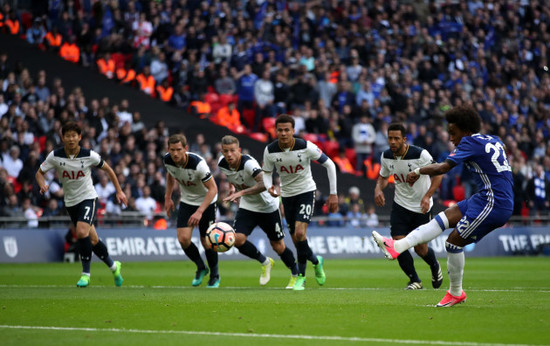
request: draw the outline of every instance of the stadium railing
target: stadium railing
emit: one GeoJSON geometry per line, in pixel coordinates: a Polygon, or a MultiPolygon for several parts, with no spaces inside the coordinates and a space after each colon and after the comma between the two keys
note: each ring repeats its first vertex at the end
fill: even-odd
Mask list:
{"type": "MultiPolygon", "coordinates": [[[[53,217],[42,217],[36,220],[30,220],[23,217],[0,217],[0,229],[15,228],[52,228],[67,227],[71,221],[68,216],[57,216],[53,217]],[[29,226],[34,222],[35,225],[37,220],[39,226],[29,226]]],[[[103,216],[97,220],[98,227],[105,228],[132,228],[141,227],[146,228],[152,225],[142,214],[135,212],[125,212],[118,216],[103,216]]],[[[544,215],[539,217],[512,216],[507,224],[510,226],[535,226],[550,225],[550,215],[544,215]]],[[[337,218],[332,218],[325,216],[314,216],[311,222],[312,226],[317,226],[321,227],[341,222],[345,224],[350,221],[347,217],[337,218]]],[[[389,226],[390,215],[378,215],[379,227],[389,226]]],[[[166,214],[160,213],[154,215],[153,219],[160,218],[167,219],[166,214]]],[[[360,228],[366,228],[369,226],[364,226],[364,221],[362,219],[360,228]]],[[[176,224],[172,221],[172,227],[176,224]]],[[[218,220],[221,221],[232,221],[230,220],[218,220]]]]}

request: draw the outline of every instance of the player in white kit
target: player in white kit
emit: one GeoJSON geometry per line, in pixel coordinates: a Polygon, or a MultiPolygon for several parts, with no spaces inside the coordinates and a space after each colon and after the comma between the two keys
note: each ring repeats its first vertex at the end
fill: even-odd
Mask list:
{"type": "Polygon", "coordinates": [[[336,212],[338,208],[337,186],[336,179],[336,169],[332,160],[327,156],[314,144],[303,139],[294,137],[294,120],[290,115],[282,114],[276,120],[276,127],[277,139],[265,148],[263,157],[264,183],[267,190],[273,197],[278,197],[272,178],[272,173],[276,169],[280,177],[281,183],[281,193],[285,216],[292,238],[297,250],[299,275],[293,289],[302,291],[305,287],[307,259],[314,264],[316,280],[319,285],[324,285],[326,278],[323,267],[323,257],[315,255],[309,246],[307,239],[307,227],[313,214],[315,197],[316,185],[311,172],[311,161],[316,161],[324,166],[327,170],[330,193],[327,199],[326,203],[330,212],[336,212]]]}
{"type": "Polygon", "coordinates": [[[216,212],[217,186],[206,162],[202,157],[188,151],[187,138],[182,134],[174,134],[168,140],[168,147],[169,151],[164,157],[164,164],[167,171],[166,176],[165,209],[168,217],[175,208],[172,195],[176,180],[180,188],[180,199],[177,223],[177,236],[180,244],[185,253],[197,266],[196,273],[191,286],[199,286],[202,282],[204,276],[210,272],[210,278],[206,287],[217,288],[220,284],[220,278],[218,270],[218,253],[211,249],[206,239],[206,232],[209,226],[215,222],[216,212]],[[201,245],[203,245],[209,268],[206,267],[195,244],[191,240],[193,229],[197,225],[199,229],[201,245]]]}
{"type": "MultiPolygon", "coordinates": [[[[432,196],[441,183],[442,176],[423,176],[412,186],[406,182],[407,174],[417,168],[425,166],[434,162],[428,151],[419,147],[407,144],[406,129],[401,123],[391,123],[388,128],[388,141],[390,148],[381,154],[381,168],[374,193],[375,203],[379,206],[385,206],[385,199],[383,190],[388,184],[389,176],[393,175],[395,183],[395,192],[390,221],[391,237],[396,240],[403,238],[417,227],[430,221],[432,217],[431,209],[433,205],[433,200],[432,196]]],[[[443,278],[440,265],[436,258],[433,250],[425,243],[415,245],[414,250],[430,267],[432,275],[432,286],[437,289],[441,286],[443,278]]],[[[397,257],[399,265],[409,279],[406,289],[411,290],[422,289],[423,285],[415,270],[413,257],[409,251],[405,251],[397,257]]]]}
{"type": "Polygon", "coordinates": [[[239,207],[233,225],[236,232],[236,238],[235,245],[242,254],[258,261],[262,264],[262,273],[260,279],[260,285],[265,285],[269,282],[271,269],[274,264],[273,259],[265,256],[247,238],[258,225],[266,234],[274,251],[279,255],[284,263],[291,271],[291,277],[286,289],[293,289],[299,271],[294,256],[291,250],[287,248],[283,240],[284,236],[279,209],[279,199],[271,196],[265,189],[262,169],[257,161],[252,156],[241,154],[238,138],[229,135],[223,137],[221,141],[223,154],[218,161],[219,168],[226,176],[232,188],[228,196],[224,200],[238,203],[239,207]]]}
{"type": "Polygon", "coordinates": [[[35,175],[41,194],[46,193],[49,188],[44,175],[49,170],[56,169],[61,181],[64,192],[64,203],[72,221],[76,228],[77,242],[83,268],[81,276],[76,287],[88,287],[90,280],[91,255],[93,251],[112,271],[116,286],[121,286],[123,282],[121,274],[121,262],[113,261],[109,255],[105,244],[99,239],[95,228],[93,224],[95,220],[98,201],[98,195],[94,187],[91,175],[91,167],[103,169],[108,175],[116,189],[116,197],[119,203],[127,204],[127,199],[112,168],[103,160],[100,155],[92,150],[81,148],[79,144],[82,138],[80,126],[73,122],[69,122],[62,126],[62,139],[64,146],[49,153],[35,175]]]}

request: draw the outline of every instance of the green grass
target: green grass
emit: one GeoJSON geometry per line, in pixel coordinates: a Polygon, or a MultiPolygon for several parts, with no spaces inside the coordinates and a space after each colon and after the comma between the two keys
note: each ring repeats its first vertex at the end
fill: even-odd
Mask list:
{"type": "Polygon", "coordinates": [[[434,308],[435,304],[442,298],[448,285],[447,275],[441,290],[431,290],[429,270],[421,260],[416,259],[417,269],[427,289],[416,291],[403,291],[407,280],[396,264],[381,260],[326,260],[327,281],[324,287],[319,287],[314,280],[312,266],[308,267],[307,290],[299,292],[284,290],[290,274],[280,260],[276,262],[271,281],[266,287],[258,287],[260,265],[252,261],[220,261],[221,284],[220,289],[194,288],[189,286],[195,269],[189,261],[173,262],[124,263],[122,272],[125,280],[122,288],[115,287],[110,273],[102,263],[93,262],[91,286],[82,290],[75,287],[80,273],[80,264],[53,263],[43,264],[0,264],[0,344],[5,345],[58,345],[67,344],[92,345],[191,345],[219,343],[225,345],[317,345],[410,343],[447,345],[524,344],[550,344],[550,262],[548,257],[507,257],[503,258],[467,258],[464,281],[464,288],[468,295],[467,303],[450,308],[434,308]]]}

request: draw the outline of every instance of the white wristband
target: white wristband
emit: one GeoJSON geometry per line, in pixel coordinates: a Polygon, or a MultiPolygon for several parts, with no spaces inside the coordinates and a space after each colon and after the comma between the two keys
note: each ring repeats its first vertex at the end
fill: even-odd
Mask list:
{"type": "Polygon", "coordinates": [[[421,175],[420,170],[420,168],[418,167],[413,171],[415,174],[420,176],[421,175]]]}

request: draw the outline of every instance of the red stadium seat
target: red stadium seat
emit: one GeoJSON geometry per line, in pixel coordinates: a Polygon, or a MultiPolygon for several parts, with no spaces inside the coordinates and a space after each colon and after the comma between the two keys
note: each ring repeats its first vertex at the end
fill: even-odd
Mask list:
{"type": "Polygon", "coordinates": [[[339,149],[339,144],[338,142],[333,140],[329,140],[329,141],[324,142],[323,148],[324,146],[323,152],[324,150],[325,154],[331,158],[335,157],[338,155],[339,149]]]}
{"type": "Polygon", "coordinates": [[[21,23],[25,30],[29,28],[33,25],[33,20],[32,15],[31,13],[27,11],[23,11],[20,15],[21,19],[21,23]]]}
{"type": "Polygon", "coordinates": [[[255,110],[253,109],[243,109],[242,116],[241,114],[241,119],[245,122],[248,129],[251,130],[254,128],[255,122],[255,110]]]}
{"type": "Polygon", "coordinates": [[[318,146],[322,151],[323,148],[323,143],[321,142],[319,137],[315,134],[305,133],[303,136],[304,139],[313,143],[318,146]]]}
{"type": "Polygon", "coordinates": [[[356,167],[357,160],[357,156],[354,148],[346,148],[345,150],[346,156],[350,162],[353,166],[354,167],[356,167]]]}
{"type": "Polygon", "coordinates": [[[266,134],[257,132],[253,132],[255,133],[251,133],[250,132],[249,137],[252,137],[251,138],[264,143],[267,142],[268,138],[266,134]]]}
{"type": "Polygon", "coordinates": [[[265,133],[266,132],[272,139],[276,138],[276,131],[275,124],[276,118],[271,117],[267,117],[262,119],[262,127],[265,133]]]}
{"type": "Polygon", "coordinates": [[[223,105],[221,106],[226,106],[231,102],[236,102],[234,96],[235,95],[225,94],[219,94],[220,102],[223,105]]]}
{"type": "Polygon", "coordinates": [[[125,58],[123,54],[119,53],[112,53],[111,56],[113,60],[115,63],[115,68],[123,68],[125,63],[125,58]]]}

